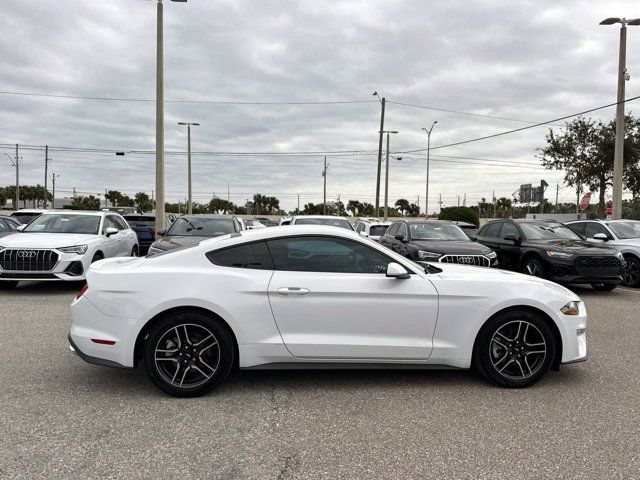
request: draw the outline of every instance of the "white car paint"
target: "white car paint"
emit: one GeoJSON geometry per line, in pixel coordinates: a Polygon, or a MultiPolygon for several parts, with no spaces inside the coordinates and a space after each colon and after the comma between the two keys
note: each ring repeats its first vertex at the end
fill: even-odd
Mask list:
{"type": "Polygon", "coordinates": [[[55,280],[77,281],[85,279],[86,273],[93,258],[99,251],[105,258],[129,256],[138,243],[136,234],[119,214],[111,212],[55,211],[49,211],[40,216],[45,217],[59,215],[87,215],[100,217],[98,234],[51,233],[22,231],[0,239],[0,281],[31,280],[40,280],[44,281],[55,280]],[[52,270],[37,270],[32,268],[30,264],[25,265],[25,269],[2,269],[3,259],[14,251],[40,252],[51,251],[59,257],[52,270]],[[109,217],[118,217],[126,227],[114,234],[107,236],[105,231],[106,227],[105,223],[109,217]],[[82,262],[83,270],[82,275],[73,275],[65,272],[72,262],[82,262]],[[64,253],[60,248],[87,245],[85,254],[75,253],[64,253]],[[42,278],[45,274],[49,278],[42,278]]]}
{"type": "Polygon", "coordinates": [[[103,260],[92,265],[88,273],[88,291],[72,303],[70,338],[78,350],[96,362],[127,367],[135,366],[134,349],[143,326],[171,308],[198,307],[216,314],[228,324],[238,344],[240,368],[247,368],[279,363],[300,364],[305,362],[415,364],[470,368],[475,339],[481,327],[492,315],[506,308],[527,306],[543,312],[557,328],[562,342],[562,362],[574,362],[586,358],[586,311],[578,296],[566,288],[542,279],[506,271],[444,264],[440,265],[441,273],[427,275],[419,265],[346,229],[314,226],[291,226],[274,229],[252,230],[204,241],[192,247],[148,258],[103,260]],[[408,279],[387,278],[384,274],[316,273],[222,267],[209,262],[205,253],[242,243],[305,235],[319,235],[349,239],[377,250],[412,273],[408,279]],[[571,301],[579,302],[579,315],[565,316],[559,310],[571,301]],[[91,339],[105,339],[114,345],[97,344],[91,339]]]}
{"type": "Polygon", "coordinates": [[[376,242],[379,242],[382,235],[371,235],[371,227],[389,227],[393,222],[389,222],[374,220],[358,220],[354,225],[354,230],[362,236],[370,239],[376,242]]]}

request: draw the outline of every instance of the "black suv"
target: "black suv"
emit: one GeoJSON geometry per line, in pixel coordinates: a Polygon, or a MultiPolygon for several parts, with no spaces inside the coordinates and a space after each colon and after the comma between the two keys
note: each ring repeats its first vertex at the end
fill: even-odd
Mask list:
{"type": "Polygon", "coordinates": [[[486,223],[478,232],[477,241],[495,250],[501,267],[544,278],[563,284],[591,284],[595,290],[613,290],[621,281],[625,263],[621,254],[610,248],[586,242],[583,238],[561,223],[536,220],[497,220],[486,223]]]}
{"type": "Polygon", "coordinates": [[[472,241],[462,229],[450,221],[414,221],[400,220],[390,225],[385,234],[380,239],[380,244],[389,248],[418,263],[429,262],[452,263],[487,267],[496,265],[496,255],[491,249],[472,241]]]}

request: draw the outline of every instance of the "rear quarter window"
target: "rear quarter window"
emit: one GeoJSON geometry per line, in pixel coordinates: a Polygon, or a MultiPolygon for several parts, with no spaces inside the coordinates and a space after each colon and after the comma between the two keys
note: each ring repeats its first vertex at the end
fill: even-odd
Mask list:
{"type": "Polygon", "coordinates": [[[265,270],[274,270],[274,265],[266,243],[262,242],[246,244],[209,252],[205,256],[215,265],[226,267],[265,270]]]}

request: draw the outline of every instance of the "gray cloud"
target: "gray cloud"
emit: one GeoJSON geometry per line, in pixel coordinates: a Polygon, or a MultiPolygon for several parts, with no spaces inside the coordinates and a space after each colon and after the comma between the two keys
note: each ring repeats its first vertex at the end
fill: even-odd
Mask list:
{"type": "MultiPolygon", "coordinates": [[[[640,16],[632,1],[603,2],[579,1],[381,1],[217,1],[191,0],[186,5],[165,1],[165,98],[187,100],[296,101],[370,100],[373,89],[395,101],[533,121],[544,120],[615,101],[618,29],[596,25],[604,16],[640,16]]],[[[42,2],[27,0],[0,5],[0,90],[153,99],[155,94],[155,2],[136,0],[42,2]]],[[[245,106],[169,103],[165,106],[166,149],[185,151],[186,133],[177,121],[199,121],[202,126],[193,130],[194,151],[262,151],[377,150],[379,104],[245,106]]],[[[93,101],[0,95],[0,143],[69,146],[132,150],[154,150],[155,124],[153,103],[93,101]]],[[[508,136],[434,151],[430,203],[433,207],[440,192],[448,205],[465,193],[471,202],[495,194],[508,196],[520,184],[546,179],[554,187],[563,174],[527,166],[544,140],[545,127],[508,136]],[[522,167],[475,165],[437,155],[486,158],[522,162],[522,167]]],[[[244,157],[200,155],[194,157],[194,188],[196,200],[205,201],[214,193],[225,195],[229,181],[233,201],[240,202],[255,192],[277,194],[286,208],[294,208],[298,192],[302,203],[322,201],[322,157],[244,157]]],[[[99,192],[112,187],[131,193],[154,189],[154,156],[134,153],[125,157],[91,153],[57,152],[52,154],[60,191],[99,192]]],[[[436,146],[522,126],[514,122],[446,113],[389,104],[386,125],[401,132],[393,138],[392,150],[423,149],[427,142],[420,129],[439,119],[431,141],[436,146]]],[[[329,158],[328,196],[372,201],[375,193],[376,156],[353,155],[329,158]]],[[[414,154],[390,165],[390,198],[424,199],[425,157],[414,154]]],[[[185,156],[167,155],[167,199],[185,198],[186,190],[185,156]]],[[[627,97],[636,95],[640,50],[634,47],[638,33],[631,27],[629,34],[627,97]]],[[[25,183],[43,182],[43,152],[25,151],[22,178],[25,183]]],[[[13,183],[13,172],[4,156],[0,163],[0,185],[13,183]]],[[[562,188],[560,200],[571,201],[574,193],[562,188]]],[[[607,109],[594,115],[609,120],[615,111],[607,109]]]]}

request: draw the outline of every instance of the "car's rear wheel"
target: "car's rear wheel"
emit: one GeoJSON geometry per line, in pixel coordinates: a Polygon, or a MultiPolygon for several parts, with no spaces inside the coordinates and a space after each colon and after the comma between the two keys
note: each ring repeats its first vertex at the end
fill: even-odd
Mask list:
{"type": "Polygon", "coordinates": [[[481,330],[477,339],[474,351],[474,365],[481,374],[489,381],[502,387],[513,388],[527,387],[536,383],[543,377],[549,368],[554,358],[556,350],[556,344],[554,335],[547,323],[539,314],[525,310],[523,311],[510,311],[493,317],[481,330]]]}
{"type": "Polygon", "coordinates": [[[19,282],[17,281],[0,281],[0,290],[11,290],[17,287],[17,286],[19,282]]]}
{"type": "Polygon", "coordinates": [[[610,291],[614,290],[617,286],[617,284],[591,284],[592,288],[597,291],[610,291]]]}
{"type": "Polygon", "coordinates": [[[632,256],[625,257],[626,263],[625,270],[623,276],[623,282],[625,286],[632,287],[640,287],[640,259],[632,256]]]}
{"type": "Polygon", "coordinates": [[[156,386],[170,395],[182,397],[193,397],[209,392],[227,378],[233,365],[235,356],[233,340],[230,333],[217,321],[201,312],[178,312],[162,320],[153,327],[146,342],[144,354],[147,374],[156,386]]]}
{"type": "Polygon", "coordinates": [[[530,258],[526,260],[523,266],[523,273],[533,276],[543,278],[545,277],[545,270],[543,265],[541,261],[535,258],[530,258]]]}
{"type": "Polygon", "coordinates": [[[134,247],[132,249],[130,256],[133,257],[138,257],[138,248],[135,244],[134,247]]]}

